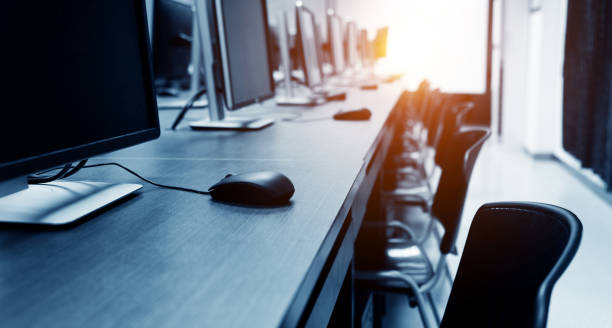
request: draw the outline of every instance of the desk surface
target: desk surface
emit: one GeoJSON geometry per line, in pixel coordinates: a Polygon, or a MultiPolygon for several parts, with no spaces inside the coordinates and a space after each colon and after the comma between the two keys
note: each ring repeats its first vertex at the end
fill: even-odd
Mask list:
{"type": "MultiPolygon", "coordinates": [[[[31,231],[0,229],[0,319],[4,326],[56,326],[67,327],[98,326],[169,327],[184,326],[247,327],[291,324],[286,315],[294,303],[298,292],[309,276],[320,272],[334,240],[352,202],[357,177],[364,168],[364,160],[372,150],[401,88],[395,84],[382,86],[376,91],[351,91],[347,100],[309,109],[250,108],[234,114],[284,117],[301,111],[304,118],[329,115],[341,108],[369,107],[373,113],[371,121],[355,122],[324,120],[305,123],[279,122],[264,130],[251,132],[213,131],[191,131],[185,123],[177,132],[167,131],[176,111],[160,111],[163,134],[158,140],[98,157],[91,162],[117,161],[160,183],[206,189],[226,174],[262,170],[281,171],[294,182],[296,192],[289,205],[275,208],[259,208],[235,206],[213,201],[207,196],[161,189],[147,185],[132,198],[106,209],[79,225],[65,231],[31,231]]],[[[137,179],[117,168],[101,167],[83,170],[74,179],[140,183],[137,179]]],[[[188,120],[204,114],[201,110],[190,113],[188,120]]]]}

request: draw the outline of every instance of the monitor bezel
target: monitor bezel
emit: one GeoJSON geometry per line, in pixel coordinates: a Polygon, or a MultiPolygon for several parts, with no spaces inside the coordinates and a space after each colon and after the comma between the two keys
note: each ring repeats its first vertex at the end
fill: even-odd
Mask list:
{"type": "Polygon", "coordinates": [[[272,65],[270,53],[271,45],[269,31],[268,16],[266,0],[260,0],[263,11],[267,58],[268,66],[268,72],[270,84],[270,93],[241,102],[235,103],[232,95],[230,65],[227,54],[228,52],[226,38],[226,26],[224,21],[223,12],[222,0],[214,0],[215,8],[215,12],[217,27],[217,36],[219,39],[220,59],[223,73],[222,77],[224,89],[224,98],[227,110],[236,110],[249,105],[267,100],[275,96],[275,88],[272,70],[272,65]]]}
{"type": "Polygon", "coordinates": [[[357,69],[359,66],[359,48],[358,50],[359,37],[358,33],[359,29],[355,21],[348,21],[346,24],[346,49],[345,53],[347,65],[350,69],[357,69]],[[351,44],[351,40],[353,40],[355,44],[351,44]]]}
{"type": "Polygon", "coordinates": [[[16,178],[47,169],[88,158],[101,154],[117,150],[158,138],[160,134],[158,111],[155,95],[151,57],[151,50],[145,4],[145,0],[132,0],[136,8],[140,38],[140,49],[143,68],[146,103],[149,109],[148,113],[153,127],[77,146],[58,150],[38,155],[20,159],[0,164],[0,182],[16,178]]]}
{"type": "MultiPolygon", "coordinates": [[[[304,47],[304,39],[302,36],[302,26],[301,11],[305,12],[311,17],[312,21],[314,36],[316,39],[316,24],[315,15],[313,11],[307,8],[299,1],[296,4],[296,20],[297,32],[296,34],[299,45],[299,49],[301,54],[302,55],[300,59],[304,70],[304,81],[307,86],[312,87],[318,86],[324,84],[324,78],[323,73],[321,67],[322,66],[321,59],[317,50],[316,55],[317,64],[319,68],[320,75],[320,79],[319,83],[312,83],[309,78],[308,69],[306,63],[304,47]]],[[[316,40],[315,41],[315,47],[317,47],[316,40]]]]}
{"type": "Polygon", "coordinates": [[[343,32],[344,22],[341,16],[340,16],[334,12],[328,12],[327,15],[328,40],[330,57],[332,66],[334,69],[334,74],[337,75],[341,74],[347,69],[346,56],[344,46],[343,32]],[[334,47],[333,27],[332,20],[336,20],[339,22],[340,26],[339,36],[340,40],[340,51],[342,55],[340,59],[342,62],[342,69],[338,69],[336,65],[336,57],[334,51],[335,45],[334,47]]]}

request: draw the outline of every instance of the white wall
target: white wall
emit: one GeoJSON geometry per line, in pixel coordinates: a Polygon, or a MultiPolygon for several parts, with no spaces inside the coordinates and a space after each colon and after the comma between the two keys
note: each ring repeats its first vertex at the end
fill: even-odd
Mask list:
{"type": "Polygon", "coordinates": [[[502,129],[502,140],[507,143],[514,145],[521,145],[524,132],[523,126],[526,88],[527,42],[528,0],[503,0],[503,62],[502,129]]]}
{"type": "Polygon", "coordinates": [[[566,12],[567,0],[543,0],[541,10],[530,13],[529,17],[528,72],[527,70],[528,84],[526,103],[524,146],[527,151],[533,154],[553,154],[561,140],[561,122],[563,87],[563,68],[566,12]]]}
{"type": "Polygon", "coordinates": [[[504,0],[504,70],[503,93],[503,140],[507,143],[523,146],[529,153],[536,155],[552,155],[561,148],[564,44],[567,0],[542,0],[540,10],[529,12],[529,0],[504,0]]]}

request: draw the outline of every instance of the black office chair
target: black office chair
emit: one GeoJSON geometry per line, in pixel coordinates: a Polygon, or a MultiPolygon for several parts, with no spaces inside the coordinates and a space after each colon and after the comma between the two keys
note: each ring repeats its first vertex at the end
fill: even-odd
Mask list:
{"type": "Polygon", "coordinates": [[[392,228],[408,234],[408,238],[396,238],[397,242],[390,240],[387,248],[381,250],[369,246],[378,244],[369,239],[380,234],[375,230],[381,227],[372,227],[361,232],[356,244],[356,269],[355,278],[357,286],[376,291],[405,293],[416,302],[425,327],[432,327],[426,310],[425,295],[439,325],[440,319],[430,294],[431,289],[438,284],[442,275],[446,273],[450,279],[446,258],[449,253],[456,253],[455,243],[457,236],[468,186],[475,161],[483,144],[490,134],[489,129],[475,128],[459,132],[454,135],[447,150],[448,167],[443,170],[438,190],[434,199],[433,213],[443,224],[445,232],[440,245],[440,253],[436,263],[427,255],[423,246],[433,233],[435,220],[431,220],[426,234],[421,238],[412,237],[412,231],[399,221],[393,221],[382,229],[392,228]]]}
{"type": "Polygon", "coordinates": [[[471,225],[466,243],[442,322],[442,327],[546,327],[549,303],[553,286],[572,260],[580,244],[582,229],[581,222],[574,214],[562,208],[546,204],[507,202],[485,204],[478,211],[471,225]]]}
{"type": "Polygon", "coordinates": [[[465,115],[471,111],[474,107],[473,103],[469,102],[447,105],[439,110],[436,125],[430,132],[433,133],[431,146],[434,151],[433,165],[428,169],[425,160],[416,163],[412,166],[400,159],[404,166],[399,166],[387,165],[385,169],[383,183],[383,197],[390,207],[400,203],[404,205],[413,205],[420,206],[424,211],[429,212],[429,208],[433,200],[434,189],[436,189],[432,184],[435,166],[440,167],[442,171],[446,165],[445,158],[447,145],[452,143],[452,136],[457,133],[464,124],[465,115]]]}

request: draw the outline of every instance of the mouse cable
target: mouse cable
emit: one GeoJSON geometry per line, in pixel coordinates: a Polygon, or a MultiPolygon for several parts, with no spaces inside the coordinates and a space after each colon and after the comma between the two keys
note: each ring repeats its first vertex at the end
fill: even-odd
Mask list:
{"type": "Polygon", "coordinates": [[[175,130],[184,117],[188,110],[192,108],[195,102],[201,98],[206,92],[206,88],[202,88],[202,89],[195,93],[186,103],[177,116],[171,128],[173,130],[175,130]]]}
{"type": "Polygon", "coordinates": [[[107,162],[109,163],[92,164],[83,166],[83,168],[92,168],[104,166],[115,166],[119,167],[143,181],[150,184],[161,188],[181,191],[199,194],[205,195],[209,195],[211,193],[207,191],[175,186],[166,185],[157,183],[143,177],[134,171],[118,163],[114,162],[107,162]]]}
{"type": "Polygon", "coordinates": [[[70,164],[67,164],[61,167],[52,168],[38,173],[29,177],[28,178],[28,184],[40,184],[53,181],[70,176],[83,168],[92,168],[104,166],[116,166],[121,168],[145,182],[158,187],[168,189],[201,194],[206,195],[211,194],[207,191],[205,191],[182,187],[166,185],[157,183],[143,177],[134,171],[118,163],[113,162],[85,165],[88,160],[81,160],[75,167],[70,164]],[[47,177],[39,177],[38,174],[44,174],[56,170],[61,170],[58,173],[47,177]]]}

